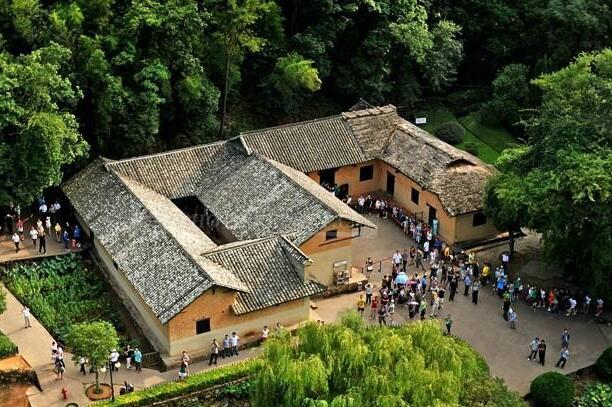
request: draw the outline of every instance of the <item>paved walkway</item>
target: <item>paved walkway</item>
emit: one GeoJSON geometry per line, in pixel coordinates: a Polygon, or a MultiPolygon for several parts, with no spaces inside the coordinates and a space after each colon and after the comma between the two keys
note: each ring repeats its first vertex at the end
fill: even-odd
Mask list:
{"type": "Polygon", "coordinates": [[[0,264],[3,263],[19,260],[33,259],[61,255],[68,253],[64,249],[63,243],[59,243],[55,240],[55,236],[47,237],[46,246],[46,254],[38,253],[38,244],[35,248],[32,244],[32,240],[28,238],[20,243],[20,251],[16,253],[14,243],[12,242],[11,237],[3,233],[0,237],[0,264]]]}
{"type": "MultiPolygon", "coordinates": [[[[31,319],[32,328],[25,328],[21,311],[22,307],[18,300],[0,283],[0,289],[5,289],[7,300],[7,310],[0,317],[0,330],[8,336],[18,346],[20,354],[32,367],[36,371],[43,390],[41,393],[34,385],[29,388],[27,395],[32,407],[63,407],[69,402],[75,402],[81,406],[87,405],[89,401],[84,394],[84,389],[95,382],[94,374],[83,375],[79,373],[79,368],[72,362],[72,354],[65,353],[66,371],[63,380],[57,380],[52,365],[50,349],[53,338],[37,320],[34,315],[31,319]],[[65,387],[68,391],[68,401],[62,400],[61,389],[65,387]]],[[[139,389],[179,377],[176,369],[161,373],[152,369],[144,369],[140,372],[128,370],[123,366],[113,376],[116,394],[118,394],[121,386],[125,380],[139,389]]],[[[233,363],[250,358],[260,352],[256,347],[241,351],[240,356],[224,359],[219,359],[219,366],[233,363]]],[[[192,373],[209,370],[208,362],[203,361],[194,363],[189,367],[192,373]]],[[[108,372],[99,374],[100,382],[110,383],[110,376],[108,372]]]]}
{"type": "MultiPolygon", "coordinates": [[[[539,374],[548,370],[555,370],[554,366],[559,357],[561,332],[566,327],[571,333],[570,350],[571,356],[566,366],[566,371],[572,371],[593,364],[604,349],[612,345],[612,328],[604,325],[596,324],[591,317],[580,316],[568,318],[563,315],[553,315],[543,310],[538,310],[534,313],[526,304],[520,303],[514,306],[518,317],[517,328],[513,331],[502,317],[502,301],[493,295],[490,285],[481,289],[479,305],[472,305],[470,297],[463,297],[463,285],[461,282],[455,303],[447,303],[441,315],[452,314],[454,320],[453,333],[467,340],[487,361],[493,375],[503,378],[509,387],[525,395],[528,391],[530,382],[539,374]],[[527,360],[528,344],[536,336],[545,339],[548,344],[546,368],[527,360]]],[[[375,260],[391,257],[395,250],[402,250],[415,244],[391,221],[374,216],[368,218],[377,224],[377,230],[362,228],[362,237],[353,240],[353,263],[358,266],[363,265],[368,256],[375,260]]],[[[340,313],[348,309],[356,309],[358,294],[347,294],[340,296],[316,301],[318,317],[327,322],[334,322],[340,313]]],[[[377,272],[378,264],[375,264],[372,280],[378,287],[383,274],[391,274],[391,261],[382,262],[382,273],[377,272]]],[[[395,321],[402,323],[409,319],[406,308],[398,308],[395,321]]]]}

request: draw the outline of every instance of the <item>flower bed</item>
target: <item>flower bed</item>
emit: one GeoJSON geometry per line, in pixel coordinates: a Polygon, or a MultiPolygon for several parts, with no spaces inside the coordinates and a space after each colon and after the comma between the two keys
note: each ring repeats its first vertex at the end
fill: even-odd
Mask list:
{"type": "Polygon", "coordinates": [[[7,288],[18,298],[20,302],[28,306],[33,314],[59,341],[63,341],[64,336],[71,325],[82,322],[100,320],[107,320],[116,326],[120,323],[118,315],[112,303],[112,299],[108,294],[106,285],[101,277],[87,268],[82,255],[78,254],[72,254],[64,256],[46,259],[39,262],[21,263],[8,270],[4,278],[7,288]]]}

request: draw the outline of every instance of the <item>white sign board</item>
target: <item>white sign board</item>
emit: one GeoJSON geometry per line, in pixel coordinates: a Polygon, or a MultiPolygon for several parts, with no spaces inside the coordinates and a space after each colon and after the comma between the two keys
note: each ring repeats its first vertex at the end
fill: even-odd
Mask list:
{"type": "Polygon", "coordinates": [[[415,120],[415,124],[419,125],[420,124],[426,124],[427,122],[427,121],[426,117],[417,117],[415,120]]]}

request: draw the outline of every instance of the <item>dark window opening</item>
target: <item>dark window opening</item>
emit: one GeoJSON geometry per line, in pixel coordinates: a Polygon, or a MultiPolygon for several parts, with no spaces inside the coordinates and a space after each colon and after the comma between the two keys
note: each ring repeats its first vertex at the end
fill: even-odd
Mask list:
{"type": "Polygon", "coordinates": [[[360,168],[360,170],[359,181],[363,182],[364,181],[372,180],[373,178],[374,169],[373,165],[367,165],[369,166],[364,166],[360,168]]]}
{"type": "Polygon", "coordinates": [[[337,230],[328,230],[330,231],[326,231],[326,240],[330,240],[338,238],[337,237],[337,230]]]}
{"type": "Polygon", "coordinates": [[[210,323],[210,318],[200,320],[196,321],[196,334],[200,334],[208,332],[211,330],[210,323]]]}
{"type": "Polygon", "coordinates": [[[418,205],[419,203],[419,195],[420,195],[419,191],[414,188],[411,188],[411,201],[416,204],[418,205]]]}
{"type": "Polygon", "coordinates": [[[473,220],[472,224],[474,227],[486,224],[487,220],[487,218],[485,214],[481,212],[480,212],[473,214],[473,220]]]}
{"type": "Polygon", "coordinates": [[[393,175],[389,172],[387,172],[386,188],[386,192],[390,195],[394,196],[395,184],[395,176],[393,175]]]}

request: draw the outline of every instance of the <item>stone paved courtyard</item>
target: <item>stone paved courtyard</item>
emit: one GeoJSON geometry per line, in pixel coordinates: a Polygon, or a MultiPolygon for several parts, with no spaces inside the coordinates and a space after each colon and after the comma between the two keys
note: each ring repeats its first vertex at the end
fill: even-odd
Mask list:
{"type": "MultiPolygon", "coordinates": [[[[554,366],[558,358],[561,345],[560,338],[563,329],[567,328],[571,335],[570,346],[571,356],[564,371],[569,372],[593,364],[603,350],[612,345],[612,328],[595,323],[592,317],[579,316],[568,318],[563,315],[554,315],[542,310],[533,311],[525,303],[518,303],[513,306],[518,315],[517,328],[513,331],[502,317],[502,302],[493,294],[490,286],[484,287],[481,291],[478,305],[472,305],[470,297],[463,297],[463,283],[453,303],[446,303],[440,315],[452,314],[454,320],[453,333],[469,342],[487,360],[492,374],[504,379],[510,388],[522,394],[527,394],[531,380],[544,371],[557,370],[554,366]],[[527,361],[529,343],[536,335],[548,342],[546,367],[542,367],[536,363],[527,361]]],[[[406,238],[397,226],[390,221],[371,217],[378,225],[378,230],[366,230],[359,239],[355,239],[354,265],[362,265],[369,254],[374,260],[390,257],[396,249],[401,249],[412,246],[412,242],[406,238]]],[[[356,309],[358,294],[354,293],[316,301],[318,316],[326,322],[334,322],[340,313],[348,309],[356,309]]],[[[390,271],[390,261],[383,262],[383,273],[373,272],[372,281],[379,287],[382,274],[390,271]]],[[[401,324],[409,319],[407,309],[398,307],[395,320],[401,324]]]]}

